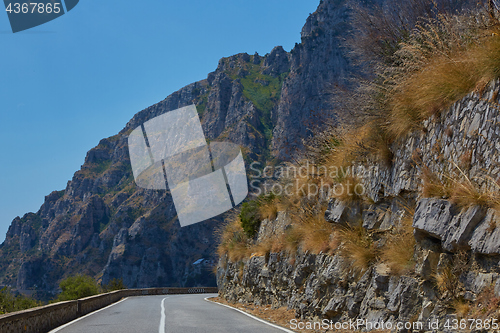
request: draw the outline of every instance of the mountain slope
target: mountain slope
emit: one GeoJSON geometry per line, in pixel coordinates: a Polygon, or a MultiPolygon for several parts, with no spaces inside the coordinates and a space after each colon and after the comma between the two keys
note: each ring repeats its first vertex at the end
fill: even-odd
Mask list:
{"type": "Polygon", "coordinates": [[[289,54],[278,46],[265,56],[240,54],[221,59],[216,70],[208,75],[206,79],[189,85],[170,95],[164,100],[137,113],[117,135],[100,141],[99,145],[88,152],[81,169],[75,173],[65,190],[53,192],[47,196],[39,211],[13,220],[4,242],[0,247],[0,285],[9,285],[21,290],[55,290],[60,279],[68,275],[83,273],[94,276],[107,283],[114,278],[121,278],[128,287],[215,285],[215,278],[209,274],[211,262],[216,260],[214,229],[221,223],[223,216],[180,229],[170,194],[166,191],[145,190],[136,187],[130,167],[126,137],[135,128],[147,120],[169,111],[194,103],[197,107],[207,139],[232,142],[242,146],[247,164],[254,161],[264,162],[278,158],[286,158],[296,149],[300,149],[302,139],[310,135],[312,129],[323,121],[329,108],[328,89],[337,83],[342,83],[352,70],[340,47],[342,37],[346,30],[345,17],[347,13],[345,1],[327,0],[321,2],[317,11],[309,17],[302,31],[302,40],[289,54]],[[195,261],[202,258],[208,259],[203,265],[192,265],[195,261]]]}

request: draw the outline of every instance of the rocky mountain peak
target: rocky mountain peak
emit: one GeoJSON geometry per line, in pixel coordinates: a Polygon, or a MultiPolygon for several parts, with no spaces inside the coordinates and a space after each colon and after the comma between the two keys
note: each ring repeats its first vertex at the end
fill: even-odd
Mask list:
{"type": "Polygon", "coordinates": [[[352,68],[343,53],[340,44],[346,29],[345,20],[347,13],[344,1],[322,1],[318,9],[307,21],[302,32],[302,40],[289,54],[279,45],[265,55],[240,53],[220,60],[214,72],[208,74],[206,79],[191,84],[171,94],[161,101],[137,113],[117,135],[101,140],[98,145],[87,153],[84,164],[75,174],[64,190],[50,193],[38,212],[14,219],[4,242],[0,247],[0,284],[15,286],[21,290],[34,288],[54,291],[60,278],[77,273],[89,274],[107,283],[114,278],[122,278],[128,287],[215,285],[215,277],[209,273],[210,268],[202,272],[191,264],[201,258],[216,261],[216,237],[213,233],[222,222],[223,216],[181,229],[169,191],[146,190],[136,187],[129,162],[127,139],[131,131],[149,120],[166,112],[192,104],[196,105],[205,135],[210,140],[232,142],[241,146],[247,163],[254,161],[266,162],[271,158],[287,158],[326,116],[331,117],[328,88],[333,84],[343,81],[352,68]]]}

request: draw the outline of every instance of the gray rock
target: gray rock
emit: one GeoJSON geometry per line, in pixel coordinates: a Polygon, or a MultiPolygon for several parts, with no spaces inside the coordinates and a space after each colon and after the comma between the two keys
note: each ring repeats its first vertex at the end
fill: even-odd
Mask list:
{"type": "Polygon", "coordinates": [[[449,226],[456,212],[455,206],[450,201],[433,198],[425,198],[420,200],[415,211],[413,225],[414,228],[419,231],[432,237],[443,240],[447,234],[449,226]]]}
{"type": "Polygon", "coordinates": [[[477,132],[480,126],[481,122],[481,116],[478,112],[474,117],[471,124],[470,125],[467,132],[468,136],[470,136],[477,132]]]}
{"type": "Polygon", "coordinates": [[[487,209],[477,206],[473,206],[462,212],[458,215],[454,217],[446,233],[446,237],[443,243],[443,248],[448,251],[454,252],[460,250],[466,250],[470,249],[470,245],[468,243],[472,235],[474,229],[484,217],[487,209]]]}
{"type": "Polygon", "coordinates": [[[468,242],[473,252],[490,255],[496,254],[500,254],[500,227],[498,222],[498,217],[496,211],[493,209],[489,209],[484,219],[477,227],[474,231],[471,238],[468,242]]]}
{"type": "Polygon", "coordinates": [[[415,271],[419,275],[424,279],[428,280],[431,279],[436,270],[439,259],[439,253],[431,250],[425,250],[421,261],[417,263],[415,271]]]}
{"type": "Polygon", "coordinates": [[[377,229],[379,228],[382,221],[379,216],[378,205],[371,205],[366,209],[364,210],[362,215],[363,223],[363,228],[370,230],[377,229]]]}
{"type": "Polygon", "coordinates": [[[362,221],[362,206],[360,202],[352,202],[348,204],[337,199],[333,199],[329,204],[328,208],[325,212],[325,218],[327,222],[343,225],[348,225],[354,227],[359,226],[362,221]]]}
{"type": "Polygon", "coordinates": [[[498,273],[483,273],[479,272],[469,271],[463,276],[462,276],[461,280],[464,285],[465,289],[474,293],[477,294],[481,293],[485,288],[490,287],[494,287],[496,283],[500,276],[498,273]]]}
{"type": "Polygon", "coordinates": [[[335,294],[329,301],[326,307],[323,309],[322,314],[328,318],[332,318],[332,317],[336,316],[342,312],[344,308],[346,299],[345,295],[341,294],[335,294]]]}

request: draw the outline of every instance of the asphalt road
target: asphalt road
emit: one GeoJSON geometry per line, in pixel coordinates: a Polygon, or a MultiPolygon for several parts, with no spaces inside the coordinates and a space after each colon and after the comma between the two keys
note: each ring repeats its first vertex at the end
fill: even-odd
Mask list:
{"type": "Polygon", "coordinates": [[[93,313],[69,324],[53,330],[48,333],[147,333],[216,333],[231,332],[252,333],[256,332],[269,333],[278,333],[283,331],[251,318],[235,310],[203,300],[207,297],[215,297],[217,294],[198,294],[194,295],[175,295],[130,297],[105,309],[93,313]]]}

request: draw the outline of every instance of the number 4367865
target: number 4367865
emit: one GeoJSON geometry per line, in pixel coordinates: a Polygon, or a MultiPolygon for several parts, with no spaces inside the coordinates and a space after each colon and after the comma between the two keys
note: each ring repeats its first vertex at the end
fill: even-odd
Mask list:
{"type": "Polygon", "coordinates": [[[32,3],[11,3],[7,6],[6,10],[9,14],[12,13],[18,14],[21,13],[27,14],[28,13],[37,13],[41,14],[46,13],[48,14],[53,13],[58,14],[61,10],[60,3],[36,3],[30,2],[32,3]]]}

